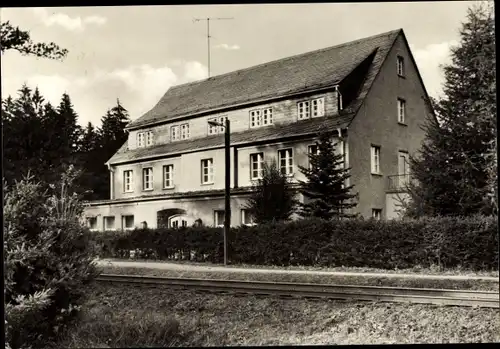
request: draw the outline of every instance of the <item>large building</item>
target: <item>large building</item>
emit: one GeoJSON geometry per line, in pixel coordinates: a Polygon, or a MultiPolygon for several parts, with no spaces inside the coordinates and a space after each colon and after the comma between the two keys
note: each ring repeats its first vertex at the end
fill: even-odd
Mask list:
{"type": "Polygon", "coordinates": [[[398,217],[397,205],[403,185],[408,179],[408,156],[419,149],[424,136],[421,126],[428,112],[427,94],[403,31],[399,29],[374,36],[282,59],[198,81],[171,87],[152,109],[128,125],[128,140],[107,163],[110,171],[111,199],[88,203],[85,212],[92,230],[127,229],[144,226],[152,228],[165,226],[176,227],[191,225],[199,219],[206,225],[222,225],[224,217],[225,156],[224,143],[224,129],[207,123],[228,118],[231,126],[230,151],[231,175],[231,225],[249,224],[251,219],[244,209],[253,182],[260,177],[263,162],[275,158],[279,166],[295,181],[305,179],[297,167],[308,165],[308,152],[313,151],[319,130],[335,131],[339,151],[345,155],[346,165],[352,168],[350,182],[359,196],[356,211],[365,217],[389,219],[398,217]]]}

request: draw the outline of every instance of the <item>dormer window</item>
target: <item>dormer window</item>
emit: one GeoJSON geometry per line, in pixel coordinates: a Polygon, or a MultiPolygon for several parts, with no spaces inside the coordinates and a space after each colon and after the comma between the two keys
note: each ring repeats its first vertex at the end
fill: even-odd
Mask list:
{"type": "Polygon", "coordinates": [[[144,132],[139,132],[137,135],[137,146],[140,147],[144,147],[145,145],[145,137],[144,132]]]}
{"type": "Polygon", "coordinates": [[[149,146],[153,145],[153,132],[151,131],[147,131],[145,132],[139,132],[137,135],[137,147],[142,147],[149,146]]]}
{"type": "Polygon", "coordinates": [[[273,117],[272,108],[262,108],[260,109],[256,109],[252,110],[249,112],[250,118],[250,127],[252,128],[271,125],[273,124],[273,117]]]}
{"type": "Polygon", "coordinates": [[[184,124],[180,125],[180,135],[182,140],[187,139],[190,137],[189,124],[185,123],[187,124],[184,124]]]}
{"type": "Polygon", "coordinates": [[[215,122],[224,125],[225,123],[225,117],[223,116],[219,117],[213,118],[208,119],[208,135],[213,135],[217,134],[224,133],[224,127],[210,124],[210,122],[215,122]]]}
{"type": "Polygon", "coordinates": [[[170,131],[170,137],[171,141],[175,141],[179,139],[179,126],[171,126],[170,131]]]}
{"type": "Polygon", "coordinates": [[[325,110],[324,101],[324,97],[303,101],[297,103],[298,113],[298,120],[308,119],[312,117],[317,117],[324,116],[325,110]]]}

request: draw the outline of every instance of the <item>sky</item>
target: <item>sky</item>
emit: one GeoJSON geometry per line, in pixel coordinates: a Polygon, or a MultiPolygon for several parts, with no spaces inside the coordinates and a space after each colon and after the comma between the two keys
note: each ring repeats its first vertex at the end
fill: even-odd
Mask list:
{"type": "Polygon", "coordinates": [[[1,56],[1,97],[14,96],[24,83],[33,88],[37,87],[46,100],[57,106],[64,92],[69,94],[82,126],[90,122],[99,127],[101,117],[115,105],[118,98],[134,120],[153,107],[171,86],[208,77],[207,60],[207,21],[194,21],[195,18],[217,17],[234,19],[210,21],[211,49],[211,76],[322,48],[400,28],[404,30],[427,90],[431,96],[438,97],[442,92],[443,75],[441,65],[450,63],[450,48],[459,43],[459,29],[466,16],[467,9],[478,1],[442,1],[444,2],[372,3],[258,4],[250,5],[192,5],[24,8],[0,8],[0,19],[30,32],[34,42],[54,42],[70,51],[67,57],[60,61],[21,55],[15,51],[8,51],[1,56]]]}

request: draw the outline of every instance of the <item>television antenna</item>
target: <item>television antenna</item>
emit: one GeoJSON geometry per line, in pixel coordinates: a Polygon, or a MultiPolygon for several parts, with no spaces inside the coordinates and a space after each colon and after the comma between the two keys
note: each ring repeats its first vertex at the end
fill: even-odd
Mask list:
{"type": "Polygon", "coordinates": [[[210,21],[217,20],[231,20],[235,18],[223,17],[209,17],[205,18],[194,18],[192,22],[205,21],[207,22],[207,37],[208,55],[208,77],[210,77],[210,51],[210,21]]]}

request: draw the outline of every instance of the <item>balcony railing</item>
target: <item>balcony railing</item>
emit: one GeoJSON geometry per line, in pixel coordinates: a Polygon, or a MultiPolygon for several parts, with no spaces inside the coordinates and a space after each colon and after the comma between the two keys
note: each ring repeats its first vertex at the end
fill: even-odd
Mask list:
{"type": "Polygon", "coordinates": [[[388,176],[388,182],[387,191],[396,192],[403,192],[407,191],[407,187],[410,183],[411,179],[409,174],[405,174],[401,175],[394,175],[388,176]]]}

